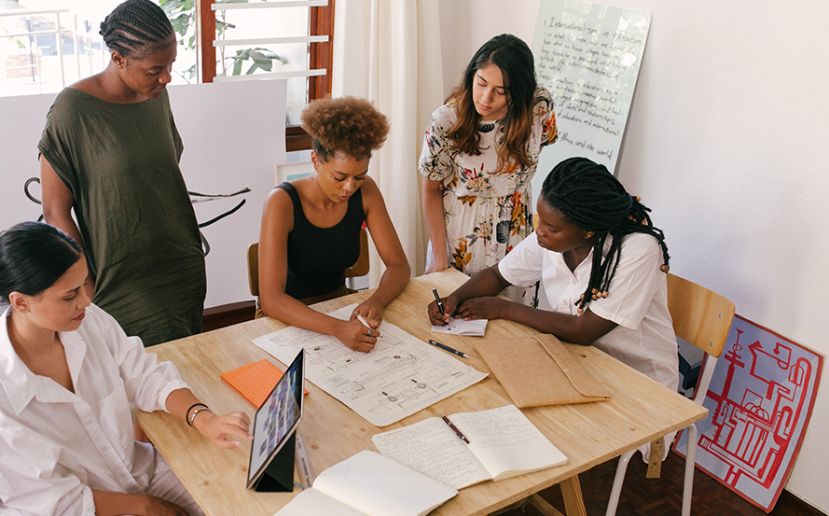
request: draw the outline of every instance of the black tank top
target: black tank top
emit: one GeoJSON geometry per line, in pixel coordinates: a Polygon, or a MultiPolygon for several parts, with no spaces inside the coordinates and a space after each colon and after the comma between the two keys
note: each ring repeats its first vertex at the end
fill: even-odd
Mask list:
{"type": "Polygon", "coordinates": [[[328,228],[320,228],[311,224],[305,216],[299,195],[295,187],[286,181],[278,186],[291,196],[294,217],[293,228],[288,235],[287,253],[288,263],[286,293],[297,299],[319,296],[333,291],[343,286],[345,269],[353,265],[358,260],[360,249],[360,230],[365,217],[362,202],[362,189],[358,190],[349,198],[346,215],[336,224],[328,228]]]}

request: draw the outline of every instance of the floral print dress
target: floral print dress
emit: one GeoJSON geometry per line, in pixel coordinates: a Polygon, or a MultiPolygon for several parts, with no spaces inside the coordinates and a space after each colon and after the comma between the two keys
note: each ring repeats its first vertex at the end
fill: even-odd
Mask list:
{"type": "Polygon", "coordinates": [[[543,88],[538,88],[535,93],[533,112],[534,120],[527,149],[532,165],[522,169],[515,163],[509,163],[501,170],[497,170],[497,151],[505,137],[505,128],[499,121],[481,124],[479,128],[481,154],[476,156],[460,153],[446,135],[457,120],[454,104],[440,106],[432,115],[432,123],[426,132],[419,165],[420,174],[428,179],[443,182],[443,202],[447,233],[449,265],[469,275],[495,264],[528,235],[533,233],[531,181],[536,169],[539,154],[542,147],[555,141],[558,136],[553,105],[549,92],[543,88]]]}

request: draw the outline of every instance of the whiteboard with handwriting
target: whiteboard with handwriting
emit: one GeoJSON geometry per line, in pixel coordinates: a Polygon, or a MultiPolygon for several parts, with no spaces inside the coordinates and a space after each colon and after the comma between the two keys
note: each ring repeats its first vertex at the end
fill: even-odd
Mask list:
{"type": "Polygon", "coordinates": [[[646,12],[572,0],[544,0],[540,5],[535,32],[533,46],[538,82],[550,90],[554,101],[559,131],[559,140],[542,152],[533,186],[537,194],[548,172],[559,162],[570,157],[584,156],[604,165],[614,173],[649,29],[651,14],[646,12]]]}

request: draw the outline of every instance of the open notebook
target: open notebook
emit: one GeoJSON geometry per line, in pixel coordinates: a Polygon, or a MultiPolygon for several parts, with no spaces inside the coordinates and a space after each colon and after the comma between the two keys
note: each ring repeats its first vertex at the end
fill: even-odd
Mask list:
{"type": "Polygon", "coordinates": [[[567,459],[532,423],[515,405],[507,405],[499,408],[475,412],[457,413],[448,416],[449,421],[469,440],[468,445],[442,418],[434,417],[394,430],[374,435],[372,441],[380,453],[430,477],[458,489],[488,480],[498,480],[566,463],[567,459]]]}
{"type": "Polygon", "coordinates": [[[458,494],[455,489],[425,476],[372,451],[364,450],[325,470],[315,480],[312,488],[304,490],[276,514],[283,516],[303,516],[319,514],[345,516],[424,515],[458,494]]]}

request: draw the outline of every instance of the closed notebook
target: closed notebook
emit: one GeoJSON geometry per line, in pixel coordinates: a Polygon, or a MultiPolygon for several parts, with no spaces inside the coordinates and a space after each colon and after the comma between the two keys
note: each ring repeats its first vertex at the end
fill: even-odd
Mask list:
{"type": "MultiPolygon", "coordinates": [[[[258,409],[281,377],[283,373],[279,368],[266,359],[249,363],[231,371],[221,373],[221,378],[258,409]]],[[[309,393],[305,389],[305,394],[309,393]]]]}
{"type": "Polygon", "coordinates": [[[490,339],[475,343],[476,349],[516,405],[521,408],[552,405],[558,405],[601,401],[609,398],[609,392],[584,366],[576,355],[572,353],[554,336],[545,334],[523,337],[515,337],[499,339],[490,339]]]}

